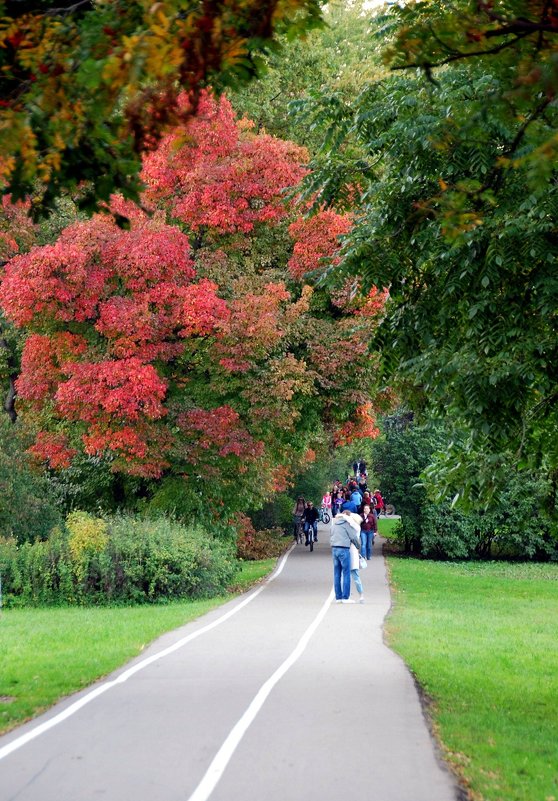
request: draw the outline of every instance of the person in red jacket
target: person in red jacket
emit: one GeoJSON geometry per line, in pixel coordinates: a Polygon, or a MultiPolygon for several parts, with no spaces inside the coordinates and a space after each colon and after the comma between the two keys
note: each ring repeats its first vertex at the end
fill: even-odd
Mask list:
{"type": "Polygon", "coordinates": [[[383,513],[384,509],[384,501],[379,489],[374,490],[374,497],[376,500],[376,509],[378,516],[383,513]]]}
{"type": "Polygon", "coordinates": [[[373,510],[375,507],[375,503],[373,500],[369,491],[365,491],[362,498],[362,502],[359,509],[359,514],[363,515],[362,514],[363,509],[365,505],[369,506],[373,510]]]}

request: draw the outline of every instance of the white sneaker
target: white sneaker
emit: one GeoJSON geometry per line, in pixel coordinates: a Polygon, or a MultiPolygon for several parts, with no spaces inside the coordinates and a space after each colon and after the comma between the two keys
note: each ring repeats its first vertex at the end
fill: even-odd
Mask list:
{"type": "Polygon", "coordinates": [[[364,596],[365,595],[361,594],[359,599],[359,603],[362,604],[364,604],[364,596]]]}
{"type": "Polygon", "coordinates": [[[342,599],[342,601],[340,601],[344,604],[354,604],[355,602],[354,600],[349,598],[350,599],[342,599]]]}
{"type": "Polygon", "coordinates": [[[342,599],[337,599],[336,598],[335,603],[339,604],[342,603],[342,599]]]}

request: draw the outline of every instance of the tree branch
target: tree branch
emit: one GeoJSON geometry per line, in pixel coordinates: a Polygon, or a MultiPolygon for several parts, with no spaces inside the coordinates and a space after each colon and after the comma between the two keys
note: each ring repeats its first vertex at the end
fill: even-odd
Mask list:
{"type": "Polygon", "coordinates": [[[55,16],[60,15],[73,14],[83,9],[88,6],[93,10],[93,4],[92,0],[80,0],[80,2],[77,2],[72,5],[68,7],[62,7],[51,9],[45,12],[45,16],[55,16]]]}
{"type": "MultiPolygon", "coordinates": [[[[518,130],[514,138],[507,149],[504,151],[503,156],[507,158],[511,157],[516,151],[520,144],[530,124],[540,117],[553,100],[553,98],[545,97],[543,101],[535,108],[518,130]]],[[[493,171],[492,176],[494,180],[489,179],[485,184],[485,188],[490,188],[497,192],[502,185],[504,178],[504,170],[500,167],[496,167],[493,171]]]]}
{"type": "Polygon", "coordinates": [[[502,43],[496,47],[485,50],[481,50],[464,52],[460,51],[436,63],[427,62],[419,63],[413,63],[392,67],[392,71],[402,70],[419,67],[423,69],[428,73],[433,69],[443,66],[458,60],[469,58],[486,56],[498,53],[507,48],[513,46],[530,34],[525,32],[516,36],[513,40],[502,43]]]}
{"type": "Polygon", "coordinates": [[[49,0],[10,0],[6,0],[5,5],[5,16],[15,19],[28,14],[45,15],[51,15],[72,14],[86,6],[93,7],[93,0],[72,0],[64,5],[64,0],[58,0],[56,6],[49,0]]]}
{"type": "Polygon", "coordinates": [[[497,29],[485,31],[483,35],[486,39],[495,38],[512,34],[521,34],[530,35],[534,33],[549,33],[558,34],[558,27],[550,23],[538,22],[533,22],[529,20],[517,20],[515,22],[497,29]]]}

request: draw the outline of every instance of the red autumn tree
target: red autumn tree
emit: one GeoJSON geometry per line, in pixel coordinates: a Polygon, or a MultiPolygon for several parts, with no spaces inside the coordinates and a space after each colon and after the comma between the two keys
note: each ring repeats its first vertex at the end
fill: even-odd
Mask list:
{"type": "Polygon", "coordinates": [[[130,221],[129,231],[118,228],[111,217],[102,215],[69,226],[53,245],[39,247],[12,259],[4,271],[0,300],[7,315],[28,332],[18,386],[21,410],[37,436],[32,452],[55,468],[67,466],[77,451],[101,457],[116,471],[182,482],[192,507],[201,494],[216,507],[245,508],[284,486],[289,472],[298,468],[325,442],[373,434],[374,361],[366,352],[383,300],[368,299],[355,304],[304,283],[304,275],[336,258],[339,234],[347,231],[351,221],[330,211],[303,221],[288,190],[304,176],[306,153],[296,145],[254,132],[249,123],[237,121],[228,100],[202,96],[197,117],[169,134],[145,161],[143,177],[148,187],[142,200],[146,211],[114,197],[111,209],[130,221]]]}
{"type": "Polygon", "coordinates": [[[86,453],[110,452],[115,467],[157,477],[168,464],[164,456],[169,447],[169,435],[162,421],[167,412],[164,402],[168,387],[164,366],[181,355],[185,337],[209,335],[227,307],[216,295],[216,286],[207,280],[196,281],[188,237],[177,228],[134,210],[130,231],[122,231],[107,214],[67,228],[54,245],[33,248],[29,253],[13,258],[6,267],[2,284],[2,303],[7,316],[33,333],[26,339],[22,359],[22,371],[16,387],[20,398],[35,413],[50,409],[54,420],[77,424],[86,453]]]}

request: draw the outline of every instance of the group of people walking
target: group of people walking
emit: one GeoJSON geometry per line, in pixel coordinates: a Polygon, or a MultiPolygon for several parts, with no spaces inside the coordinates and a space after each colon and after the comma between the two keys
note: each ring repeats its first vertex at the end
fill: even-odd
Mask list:
{"type": "Polygon", "coordinates": [[[344,485],[340,480],[335,480],[332,490],[327,492],[323,497],[322,504],[331,509],[333,517],[345,508],[357,513],[361,513],[365,505],[375,512],[377,517],[384,513],[385,504],[379,488],[371,492],[368,488],[366,474],[361,474],[358,479],[349,479],[344,485]]]}
{"type": "MultiPolygon", "coordinates": [[[[368,489],[365,464],[362,460],[353,464],[354,476],[349,478],[345,484],[339,480],[335,481],[331,490],[325,493],[322,500],[322,507],[331,513],[332,521],[330,540],[333,562],[335,599],[339,603],[355,603],[350,597],[351,587],[351,579],[355,581],[360,603],[364,603],[364,591],[359,571],[372,556],[374,539],[378,529],[378,516],[384,511],[384,501],[378,488],[373,493],[368,489]]],[[[317,525],[320,514],[311,501],[307,501],[301,496],[297,500],[293,510],[294,519],[294,538],[298,540],[298,533],[301,529],[305,532],[306,545],[310,545],[311,537],[317,543],[317,525]]]]}
{"type": "Polygon", "coordinates": [[[364,603],[364,593],[359,571],[372,556],[374,539],[378,529],[378,517],[385,507],[380,490],[376,489],[373,493],[368,489],[365,464],[362,460],[353,465],[354,475],[344,484],[338,480],[334,484],[331,494],[333,519],[330,540],[333,562],[335,599],[340,603],[354,603],[350,598],[351,580],[353,578],[359,597],[360,603],[364,603]]]}

